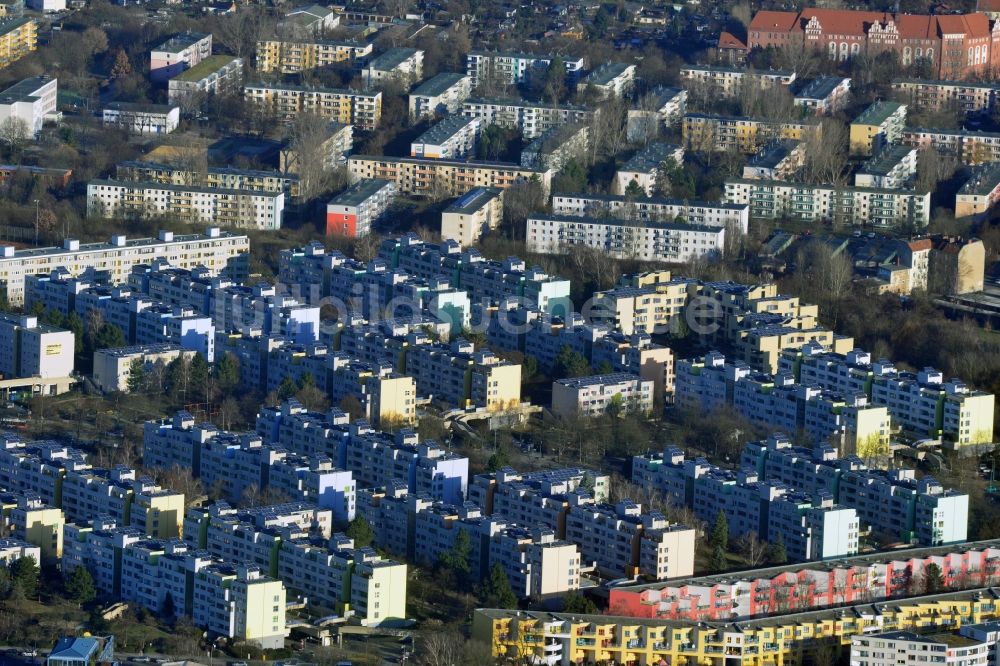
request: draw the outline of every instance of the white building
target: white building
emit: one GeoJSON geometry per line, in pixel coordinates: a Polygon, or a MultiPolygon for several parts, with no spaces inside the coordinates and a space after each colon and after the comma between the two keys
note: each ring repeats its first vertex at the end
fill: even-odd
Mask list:
{"type": "Polygon", "coordinates": [[[597,91],[604,97],[612,95],[622,97],[632,90],[635,79],[636,65],[621,63],[605,63],[585,76],[582,80],[581,84],[597,91]]]}
{"type": "Polygon", "coordinates": [[[913,180],[916,176],[919,150],[915,148],[901,145],[890,145],[865,162],[855,175],[854,185],[858,187],[893,189],[901,189],[911,185],[913,180]]]}
{"type": "Polygon", "coordinates": [[[991,652],[995,649],[996,641],[975,639],[962,635],[945,633],[922,635],[907,631],[896,631],[887,633],[856,636],[851,638],[850,666],[894,666],[927,663],[941,664],[945,666],[991,666],[991,652]]]}
{"type": "Polygon", "coordinates": [[[388,81],[400,81],[407,90],[414,83],[423,79],[423,68],[424,50],[400,47],[390,49],[369,61],[364,70],[365,85],[369,87],[388,81]]]}
{"type": "Polygon", "coordinates": [[[284,193],[247,190],[170,185],[157,183],[108,180],[96,180],[87,184],[87,203],[88,217],[143,217],[161,215],[175,215],[192,223],[216,223],[237,227],[266,230],[274,230],[281,227],[284,204],[284,193]]]}
{"type": "Polygon", "coordinates": [[[327,205],[326,218],[326,236],[337,235],[348,237],[360,237],[368,235],[372,230],[373,226],[388,210],[397,195],[394,181],[375,179],[366,179],[359,181],[333,198],[327,205]]]}
{"type": "Polygon", "coordinates": [[[683,222],[638,221],[550,215],[528,217],[526,231],[526,244],[529,252],[557,254],[566,252],[572,245],[582,245],[601,250],[620,258],[634,258],[646,261],[684,262],[706,256],[721,256],[724,252],[727,229],[683,222]]]}
{"type": "Polygon", "coordinates": [[[24,128],[30,136],[37,136],[41,129],[46,118],[53,118],[57,112],[57,102],[58,80],[45,76],[40,76],[23,80],[0,93],[0,124],[11,118],[16,118],[24,123],[24,128]]]}
{"type": "Polygon", "coordinates": [[[0,371],[5,379],[28,377],[55,378],[69,377],[74,371],[75,336],[72,331],[58,329],[38,322],[37,317],[24,315],[0,315],[0,371]]]}
{"type": "Polygon", "coordinates": [[[643,380],[639,375],[621,374],[599,375],[561,379],[552,383],[552,410],[555,415],[566,418],[576,416],[592,417],[604,415],[615,409],[643,413],[651,412],[653,408],[653,380],[643,380]]]}
{"type": "MultiPolygon", "coordinates": [[[[504,52],[474,51],[466,56],[466,72],[472,79],[473,88],[477,86],[484,80],[493,80],[502,84],[516,84],[524,81],[533,75],[545,74],[557,56],[549,55],[504,52]]],[[[562,57],[567,84],[574,87],[586,64],[583,58],[562,57]]]]}
{"type": "Polygon", "coordinates": [[[431,127],[412,142],[410,156],[414,157],[457,160],[468,157],[474,154],[481,127],[481,121],[477,118],[458,115],[453,115],[447,117],[431,127]]]}
{"type": "Polygon", "coordinates": [[[243,59],[225,55],[211,55],[200,62],[171,78],[168,83],[168,104],[188,108],[201,105],[209,96],[231,94],[236,92],[242,83],[243,71],[243,59]]]}
{"type": "Polygon", "coordinates": [[[180,110],[177,106],[153,104],[146,104],[119,102],[112,102],[102,110],[102,124],[106,127],[117,127],[126,129],[129,133],[142,134],[167,134],[177,129],[180,119],[180,110]]]}
{"type": "Polygon", "coordinates": [[[28,0],[27,5],[32,9],[46,13],[64,11],[66,8],[66,0],[28,0]]]}
{"type": "Polygon", "coordinates": [[[180,356],[191,358],[195,355],[194,351],[184,349],[178,345],[169,342],[156,345],[142,345],[113,349],[96,350],[94,354],[93,379],[100,390],[107,392],[118,391],[127,391],[133,365],[137,360],[147,371],[156,363],[168,364],[180,356]]]}
{"type": "Polygon", "coordinates": [[[554,193],[552,197],[552,211],[554,215],[581,217],[609,217],[647,221],[675,221],[679,217],[690,224],[724,228],[733,233],[747,234],[749,222],[750,205],[692,200],[657,198],[633,198],[620,195],[609,195],[574,193],[554,193]]]}
{"type": "Polygon", "coordinates": [[[472,77],[467,74],[448,72],[443,72],[424,82],[409,94],[409,109],[410,117],[414,119],[441,114],[461,112],[462,104],[471,95],[472,87],[472,77]]]}
{"type": "Polygon", "coordinates": [[[169,39],[150,51],[150,77],[153,82],[162,83],[192,67],[212,54],[212,33],[202,33],[186,32],[169,39]]]}
{"type": "Polygon", "coordinates": [[[624,164],[616,171],[616,179],[617,193],[624,195],[632,182],[636,183],[647,196],[653,196],[661,176],[661,170],[668,161],[679,167],[683,164],[684,149],[681,145],[658,143],[652,143],[638,151],[624,164]]]}
{"type": "Polygon", "coordinates": [[[5,297],[10,305],[21,305],[24,300],[26,275],[48,274],[54,266],[59,266],[67,271],[70,276],[78,276],[87,271],[107,271],[111,284],[126,283],[133,266],[164,260],[175,267],[187,269],[203,266],[214,276],[224,271],[242,272],[241,259],[249,250],[249,238],[212,227],[202,234],[176,235],[172,232],[162,231],[157,238],[128,239],[122,235],[115,236],[108,242],[81,244],[77,240],[66,239],[62,247],[40,248],[28,250],[18,250],[12,246],[0,246],[0,284],[5,286],[5,297]]]}
{"type": "Polygon", "coordinates": [[[550,129],[569,123],[589,124],[594,118],[596,111],[579,106],[567,105],[559,105],[555,106],[540,102],[532,102],[516,99],[468,99],[463,104],[462,111],[463,115],[480,119],[484,125],[496,125],[520,130],[525,139],[534,139],[550,129]]]}
{"type": "Polygon", "coordinates": [[[504,192],[500,189],[476,187],[460,197],[442,212],[441,223],[441,236],[443,240],[453,240],[464,246],[470,245],[476,242],[486,233],[495,229],[502,222],[504,192]]]}

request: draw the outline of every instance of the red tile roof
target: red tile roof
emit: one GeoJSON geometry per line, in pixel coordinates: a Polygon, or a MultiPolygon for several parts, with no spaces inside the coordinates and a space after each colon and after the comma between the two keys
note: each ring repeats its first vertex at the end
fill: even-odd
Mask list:
{"type": "MultiPolygon", "coordinates": [[[[985,37],[990,35],[989,19],[985,14],[977,13],[958,15],[932,15],[894,14],[881,12],[810,8],[798,14],[794,12],[764,11],[756,13],[748,30],[779,32],[801,32],[812,17],[816,17],[825,33],[843,34],[864,36],[873,23],[886,24],[894,19],[900,36],[905,39],[934,39],[943,34],[965,34],[971,37],[985,37]]],[[[1000,8],[1000,0],[983,0],[996,3],[1000,8]]]]}
{"type": "Polygon", "coordinates": [[[746,44],[740,39],[731,33],[724,30],[720,35],[718,44],[718,48],[723,49],[731,49],[746,50],[747,48],[746,44]]]}
{"type": "Polygon", "coordinates": [[[984,12],[1000,12],[1000,0],[978,0],[977,5],[977,10],[984,12]]]}

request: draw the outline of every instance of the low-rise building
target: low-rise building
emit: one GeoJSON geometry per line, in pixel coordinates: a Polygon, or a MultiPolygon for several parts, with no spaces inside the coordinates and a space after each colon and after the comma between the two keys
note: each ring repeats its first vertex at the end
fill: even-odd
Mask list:
{"type": "Polygon", "coordinates": [[[755,153],[761,148],[775,140],[784,139],[803,141],[820,135],[822,130],[818,118],[783,122],[739,116],[723,116],[687,113],[683,118],[682,130],[683,144],[687,149],[702,152],[723,152],[728,150],[746,153],[755,153]]]}
{"type": "Polygon", "coordinates": [[[585,59],[547,54],[536,54],[484,51],[473,51],[466,55],[466,73],[471,77],[473,88],[478,87],[481,83],[493,81],[502,84],[518,84],[526,81],[533,76],[544,75],[557,57],[563,64],[567,84],[571,87],[575,86],[585,66],[585,59]]]}
{"type": "MultiPolygon", "coordinates": [[[[319,158],[322,162],[322,168],[327,171],[345,165],[348,156],[353,149],[353,125],[333,121],[328,124],[319,148],[319,158]]],[[[302,159],[297,148],[292,142],[282,148],[279,154],[279,170],[284,173],[299,173],[303,168],[302,159]]]]}
{"type": "Polygon", "coordinates": [[[416,82],[423,78],[423,67],[424,51],[419,49],[400,47],[389,49],[368,62],[364,69],[364,75],[365,85],[371,87],[390,81],[398,81],[407,90],[416,82]]]}
{"type": "Polygon", "coordinates": [[[638,142],[654,140],[658,137],[662,129],[674,127],[686,113],[687,91],[682,89],[659,86],[649,91],[639,101],[640,109],[628,109],[627,116],[626,136],[630,142],[638,142]]]}
{"type": "Polygon", "coordinates": [[[517,183],[537,180],[544,196],[548,196],[553,174],[551,170],[534,169],[507,163],[475,161],[458,161],[439,159],[362,155],[351,155],[348,159],[348,168],[354,178],[369,179],[374,178],[394,181],[400,194],[459,196],[476,187],[487,187],[506,189],[517,183]]]}
{"type": "Polygon", "coordinates": [[[321,36],[326,32],[335,28],[340,24],[340,15],[329,7],[314,4],[295,8],[285,13],[284,18],[278,23],[278,29],[281,34],[298,39],[321,36]]]}
{"type": "Polygon", "coordinates": [[[365,179],[356,183],[327,203],[326,220],[326,235],[340,235],[348,237],[359,237],[367,235],[372,231],[374,225],[388,210],[395,198],[397,189],[393,181],[378,179],[365,179]]]}
{"type": "Polygon", "coordinates": [[[578,106],[568,105],[553,105],[516,99],[469,99],[463,102],[462,111],[463,115],[480,119],[484,126],[495,125],[519,130],[525,139],[534,139],[552,128],[569,123],[590,124],[597,111],[578,106]]]}
{"type": "Polygon", "coordinates": [[[598,219],[558,215],[533,215],[527,219],[526,240],[528,250],[532,252],[557,254],[566,252],[575,244],[602,250],[618,258],[634,258],[646,261],[684,262],[701,257],[722,255],[725,250],[726,228],[694,224],[686,222],[639,221],[615,219],[598,219]]]}
{"type": "Polygon", "coordinates": [[[359,91],[347,89],[316,88],[286,84],[253,83],[244,86],[244,97],[247,102],[262,106],[264,110],[288,121],[302,113],[314,113],[343,124],[351,124],[360,129],[373,130],[378,124],[381,117],[381,107],[382,95],[380,91],[359,91]]]}
{"type": "Polygon", "coordinates": [[[22,80],[0,93],[0,123],[12,118],[20,121],[28,135],[34,137],[38,135],[46,119],[51,119],[57,114],[57,100],[58,80],[47,76],[40,76],[22,80]]]}
{"type": "Polygon", "coordinates": [[[546,131],[524,148],[521,153],[520,164],[524,166],[547,169],[559,171],[572,160],[576,160],[582,164],[589,148],[590,128],[585,125],[570,124],[556,127],[546,131]]]}
{"type": "Polygon", "coordinates": [[[438,122],[411,142],[410,157],[458,160],[474,154],[481,128],[481,121],[477,118],[458,115],[451,115],[438,122]]]}
{"type": "Polygon", "coordinates": [[[903,189],[912,185],[917,173],[918,149],[903,145],[892,145],[884,148],[864,163],[855,175],[855,186],[862,187],[890,189],[903,189]]]}
{"type": "Polygon", "coordinates": [[[833,76],[821,76],[810,81],[794,94],[793,105],[805,108],[816,115],[831,115],[844,109],[850,99],[850,89],[851,79],[847,77],[833,76]]]}
{"type": "Polygon", "coordinates": [[[805,164],[806,152],[806,143],[790,140],[779,140],[771,143],[764,147],[743,166],[742,178],[753,180],[775,180],[780,181],[792,179],[805,164]]]}
{"type": "Polygon", "coordinates": [[[180,120],[180,107],[169,105],[111,102],[102,110],[102,124],[106,127],[122,128],[131,133],[140,134],[166,134],[176,130],[180,120]]]}
{"type": "Polygon", "coordinates": [[[150,51],[150,77],[152,81],[159,83],[165,82],[189,68],[193,67],[211,55],[213,42],[211,33],[186,32],[172,37],[150,51]]]}
{"type": "Polygon", "coordinates": [[[451,204],[442,212],[441,223],[441,236],[444,241],[452,240],[464,247],[476,243],[485,234],[495,230],[502,220],[504,191],[498,189],[477,187],[464,194],[451,204]]]}
{"type": "Polygon", "coordinates": [[[857,117],[850,123],[850,151],[852,155],[869,156],[879,151],[888,144],[898,143],[902,138],[903,131],[906,121],[907,109],[906,105],[890,101],[876,101],[869,106],[857,117]]]}
{"type": "Polygon", "coordinates": [[[748,228],[749,214],[749,205],[678,199],[630,197],[622,195],[607,195],[576,193],[553,193],[552,198],[552,212],[556,215],[583,217],[609,217],[632,220],[673,222],[679,217],[684,221],[692,224],[725,228],[737,234],[745,234],[748,228]]]}
{"type": "Polygon", "coordinates": [[[148,182],[109,180],[96,180],[87,184],[87,215],[94,217],[112,217],[117,216],[141,218],[160,215],[174,215],[194,223],[219,223],[227,226],[271,230],[281,228],[284,206],[284,193],[247,190],[173,185],[148,182]]]}
{"type": "Polygon", "coordinates": [[[357,62],[371,55],[374,46],[370,43],[349,41],[320,40],[300,41],[288,39],[272,39],[258,42],[256,53],[257,70],[264,73],[277,72],[284,74],[293,74],[347,62],[357,62]]]}
{"type": "Polygon", "coordinates": [[[943,154],[957,157],[964,165],[977,166],[985,163],[1000,161],[1000,133],[974,130],[930,128],[906,128],[902,131],[901,143],[918,148],[933,147],[943,154]]]}
{"type": "Polygon", "coordinates": [[[462,104],[471,94],[473,86],[471,75],[449,72],[442,72],[424,82],[409,94],[409,112],[411,119],[417,119],[425,117],[460,112],[462,108],[462,104]]]}
{"type": "Polygon", "coordinates": [[[610,414],[633,412],[644,414],[651,413],[653,409],[653,382],[634,375],[622,374],[599,375],[561,379],[552,383],[552,413],[563,418],[580,417],[590,418],[610,414]]]}
{"type": "Polygon", "coordinates": [[[720,94],[724,97],[730,98],[739,94],[747,80],[763,89],[768,89],[779,86],[788,87],[796,80],[796,73],[791,70],[757,70],[734,67],[703,65],[683,66],[680,71],[680,76],[690,86],[695,85],[710,86],[712,91],[720,94]]]}
{"type": "Polygon", "coordinates": [[[178,357],[194,358],[195,352],[170,343],[155,345],[143,345],[111,349],[97,350],[94,354],[93,379],[99,389],[106,392],[120,391],[125,392],[129,391],[130,379],[134,370],[139,367],[148,372],[156,364],[168,365],[178,357]]]}
{"type": "Polygon", "coordinates": [[[938,112],[957,111],[967,114],[972,114],[988,112],[994,108],[999,87],[995,83],[972,81],[936,81],[924,79],[909,79],[901,78],[892,80],[892,86],[898,100],[915,108],[938,112]]]}
{"type": "Polygon", "coordinates": [[[5,379],[36,377],[44,379],[69,377],[74,372],[75,335],[72,331],[60,329],[39,322],[36,316],[4,314],[0,316],[0,374],[5,379]]]}
{"type": "Polygon", "coordinates": [[[983,218],[995,206],[1000,197],[1000,163],[991,163],[978,168],[969,179],[958,191],[955,198],[955,218],[983,218]]]}
{"type": "Polygon", "coordinates": [[[680,145],[661,143],[651,143],[638,151],[616,171],[616,188],[618,194],[630,193],[629,188],[633,182],[648,196],[652,196],[656,190],[657,184],[660,180],[662,169],[666,163],[671,162],[678,167],[683,164],[684,148],[680,145]]]}
{"type": "Polygon", "coordinates": [[[240,58],[224,55],[211,55],[173,77],[168,81],[168,103],[173,106],[179,106],[189,110],[200,107],[210,96],[234,94],[242,84],[243,62],[240,58]]]}
{"type": "Polygon", "coordinates": [[[581,84],[587,88],[594,90],[604,97],[612,96],[623,97],[631,91],[634,85],[636,68],[634,64],[618,63],[605,63],[588,74],[582,79],[581,84]]]}

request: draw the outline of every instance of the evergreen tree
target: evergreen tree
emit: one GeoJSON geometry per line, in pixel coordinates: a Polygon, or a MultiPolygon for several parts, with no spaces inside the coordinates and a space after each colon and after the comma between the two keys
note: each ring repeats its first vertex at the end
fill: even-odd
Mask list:
{"type": "Polygon", "coordinates": [[[110,74],[111,80],[117,80],[129,76],[132,72],[132,67],[128,57],[124,49],[119,46],[110,74]]]}
{"type": "Polygon", "coordinates": [[[439,557],[439,565],[454,577],[454,584],[461,586],[468,584],[471,573],[470,557],[472,552],[471,541],[467,530],[460,530],[456,535],[454,543],[451,549],[442,553],[439,557]]]}
{"type": "Polygon", "coordinates": [[[74,334],[74,339],[75,353],[79,354],[83,352],[84,344],[84,326],[83,321],[75,311],[69,314],[65,319],[64,326],[74,334]]]}
{"type": "Polygon", "coordinates": [[[65,590],[68,596],[79,604],[83,604],[93,600],[96,596],[96,588],[92,577],[89,571],[83,566],[76,566],[66,579],[64,583],[65,590]]]}
{"type": "Polygon", "coordinates": [[[924,593],[929,594],[934,594],[944,590],[944,579],[942,569],[936,563],[929,563],[924,570],[924,593]]]}
{"type": "Polygon", "coordinates": [[[728,561],[726,555],[725,549],[718,545],[716,545],[714,549],[710,567],[714,571],[725,571],[728,567],[728,561]]]}
{"type": "Polygon", "coordinates": [[[299,387],[290,377],[286,376],[282,381],[277,390],[277,395],[280,401],[285,401],[294,396],[299,391],[299,387]]]}
{"type": "Polygon", "coordinates": [[[167,592],[161,605],[160,612],[161,617],[166,619],[173,618],[176,613],[175,603],[171,593],[167,592]]]}
{"type": "Polygon", "coordinates": [[[500,564],[496,562],[490,570],[489,575],[481,587],[480,594],[480,601],[485,608],[517,609],[517,597],[511,587],[508,577],[500,564]]]}
{"type": "Polygon", "coordinates": [[[720,510],[717,515],[715,523],[710,536],[710,545],[714,548],[720,548],[724,551],[728,550],[728,543],[729,533],[728,522],[724,512],[720,510]]]}
{"type": "Polygon", "coordinates": [[[566,345],[561,348],[556,357],[553,369],[553,379],[560,379],[564,378],[585,376],[591,373],[591,369],[585,357],[566,345]]]}
{"type": "Polygon", "coordinates": [[[181,355],[171,361],[167,368],[167,382],[169,386],[171,397],[176,400],[186,401],[190,384],[190,361],[185,355],[181,355]]]}
{"type": "Polygon", "coordinates": [[[25,598],[34,598],[37,596],[39,580],[39,568],[33,557],[22,557],[14,562],[10,568],[12,588],[16,589],[25,598]]]}
{"type": "Polygon", "coordinates": [[[210,373],[210,368],[205,358],[199,352],[191,359],[190,366],[190,392],[199,399],[206,399],[206,387],[210,373]]]}
{"type": "Polygon", "coordinates": [[[627,197],[636,198],[641,198],[646,196],[646,192],[638,182],[633,178],[628,184],[623,194],[627,197]]]}
{"type": "Polygon", "coordinates": [[[124,334],[121,328],[113,324],[104,322],[100,327],[94,337],[93,346],[94,350],[119,348],[125,346],[125,339],[124,334]]]}
{"type": "Polygon", "coordinates": [[[779,532],[773,544],[770,545],[768,557],[770,563],[774,565],[779,565],[787,563],[787,556],[786,547],[782,536],[779,532]]]}
{"type": "Polygon", "coordinates": [[[374,531],[364,516],[359,513],[349,524],[345,531],[345,535],[354,540],[354,548],[363,548],[368,546],[374,541],[374,531]]]}
{"type": "Polygon", "coordinates": [[[495,472],[509,465],[509,458],[505,449],[502,445],[495,453],[490,456],[487,463],[487,470],[490,472],[495,472]]]}
{"type": "Polygon", "coordinates": [[[239,363],[236,357],[231,353],[227,352],[215,363],[215,374],[220,388],[224,394],[228,395],[239,386],[240,378],[240,374],[239,363]]]}
{"type": "Polygon", "coordinates": [[[577,592],[571,592],[563,597],[563,612],[577,614],[598,614],[599,610],[595,603],[585,596],[577,592]]]}
{"type": "Polygon", "coordinates": [[[136,358],[131,361],[129,368],[129,375],[127,381],[127,391],[131,393],[138,392],[144,388],[146,375],[145,364],[141,358],[136,358]]]}

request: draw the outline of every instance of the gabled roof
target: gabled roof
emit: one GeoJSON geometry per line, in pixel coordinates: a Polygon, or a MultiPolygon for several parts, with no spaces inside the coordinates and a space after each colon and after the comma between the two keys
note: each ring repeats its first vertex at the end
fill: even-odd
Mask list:
{"type": "MultiPolygon", "coordinates": [[[[948,15],[893,14],[888,12],[859,11],[817,8],[808,8],[797,14],[793,12],[769,11],[758,12],[750,23],[749,30],[767,32],[802,32],[809,21],[815,17],[824,33],[856,35],[865,35],[873,24],[887,25],[892,21],[902,39],[934,39],[944,34],[963,34],[971,36],[984,37],[990,34],[989,18],[983,13],[948,15]]],[[[991,0],[999,4],[1000,0],[991,0]]]]}
{"type": "Polygon", "coordinates": [[[59,639],[56,645],[49,655],[49,659],[72,660],[86,661],[98,650],[100,643],[96,638],[90,637],[64,637],[59,639]]]}

